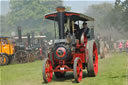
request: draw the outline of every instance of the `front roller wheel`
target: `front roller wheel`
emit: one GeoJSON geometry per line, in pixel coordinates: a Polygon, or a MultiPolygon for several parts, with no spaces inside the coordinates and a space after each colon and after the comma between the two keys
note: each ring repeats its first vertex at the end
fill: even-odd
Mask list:
{"type": "Polygon", "coordinates": [[[95,77],[97,75],[98,71],[98,53],[96,43],[92,40],[88,42],[88,56],[89,54],[87,66],[88,75],[92,77],[95,77]]]}
{"type": "Polygon", "coordinates": [[[3,64],[3,57],[0,53],[0,66],[4,65],[3,64]]]}
{"type": "Polygon", "coordinates": [[[9,59],[7,55],[3,54],[2,57],[3,55],[3,65],[7,65],[9,61],[9,59]]]}
{"type": "Polygon", "coordinates": [[[78,83],[82,80],[83,72],[81,59],[79,58],[75,58],[73,68],[75,81],[78,83]]]}
{"type": "Polygon", "coordinates": [[[65,76],[65,71],[64,73],[58,72],[54,72],[54,73],[56,77],[57,78],[61,78],[65,76]]]}
{"type": "Polygon", "coordinates": [[[52,80],[53,74],[53,69],[51,61],[47,58],[44,60],[43,69],[43,76],[44,82],[48,83],[49,82],[52,80]]]}

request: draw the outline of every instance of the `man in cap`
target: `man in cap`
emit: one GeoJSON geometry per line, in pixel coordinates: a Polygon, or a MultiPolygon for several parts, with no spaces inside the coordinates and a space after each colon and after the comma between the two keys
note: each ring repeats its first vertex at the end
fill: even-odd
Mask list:
{"type": "Polygon", "coordinates": [[[89,35],[89,31],[90,31],[88,27],[86,22],[84,22],[83,25],[83,27],[80,31],[81,35],[84,33],[87,37],[87,38],[91,37],[89,35]]]}

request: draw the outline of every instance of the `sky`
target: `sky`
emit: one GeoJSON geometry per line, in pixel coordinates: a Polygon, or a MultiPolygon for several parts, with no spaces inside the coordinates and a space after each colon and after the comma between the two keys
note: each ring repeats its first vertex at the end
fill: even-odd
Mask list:
{"type": "Polygon", "coordinates": [[[71,9],[71,11],[83,13],[87,11],[85,10],[88,9],[88,6],[94,4],[98,4],[106,2],[113,3],[117,0],[62,0],[64,1],[64,5],[67,6],[73,7],[71,9]]]}
{"type": "MultiPolygon", "coordinates": [[[[88,7],[89,5],[103,3],[104,2],[108,2],[113,3],[116,1],[114,0],[62,0],[64,1],[64,5],[66,6],[70,6],[72,10],[71,11],[79,12],[83,12],[81,13],[85,12],[85,11],[88,7]]],[[[8,1],[10,0],[0,0],[0,16],[2,14],[6,14],[9,10],[9,5],[8,1]]],[[[19,1],[21,0],[17,0],[19,1]]],[[[52,0],[50,0],[50,1],[51,1],[52,0]]]]}
{"type": "MultiPolygon", "coordinates": [[[[63,0],[66,1],[116,1],[114,0],[63,0]]],[[[0,0],[1,1],[10,1],[8,0],[0,0]]]]}
{"type": "Polygon", "coordinates": [[[113,3],[116,1],[114,0],[74,0],[76,1],[72,0],[68,1],[69,0],[64,0],[64,4],[65,6],[69,6],[73,8],[71,8],[72,10],[71,11],[79,12],[83,13],[87,11],[85,10],[88,9],[88,6],[94,4],[98,4],[106,2],[113,3]]]}

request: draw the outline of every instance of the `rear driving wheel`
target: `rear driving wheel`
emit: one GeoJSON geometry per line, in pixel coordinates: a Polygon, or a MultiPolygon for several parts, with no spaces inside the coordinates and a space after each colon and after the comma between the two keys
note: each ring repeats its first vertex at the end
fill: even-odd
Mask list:
{"type": "Polygon", "coordinates": [[[98,72],[98,54],[96,44],[94,44],[93,49],[93,60],[94,72],[94,76],[96,76],[98,72]]]}
{"type": "Polygon", "coordinates": [[[15,55],[15,60],[19,63],[25,63],[29,61],[28,54],[29,53],[23,50],[20,50],[16,52],[15,55]]]}
{"type": "Polygon", "coordinates": [[[89,41],[88,44],[88,56],[89,54],[87,66],[88,75],[94,77],[97,75],[98,71],[98,53],[96,43],[93,41],[89,41]]]}
{"type": "Polygon", "coordinates": [[[53,69],[51,61],[47,58],[44,60],[43,69],[43,78],[46,83],[50,82],[52,80],[53,74],[53,69]]]}
{"type": "Polygon", "coordinates": [[[75,81],[78,83],[82,80],[83,72],[81,59],[79,58],[75,58],[73,68],[75,81]]]}

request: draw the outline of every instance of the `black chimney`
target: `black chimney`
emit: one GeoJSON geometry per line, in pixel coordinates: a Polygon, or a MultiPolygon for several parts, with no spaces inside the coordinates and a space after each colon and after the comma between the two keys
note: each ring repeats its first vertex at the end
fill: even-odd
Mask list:
{"type": "Polygon", "coordinates": [[[18,36],[19,42],[22,42],[22,37],[21,26],[18,26],[18,36]]]}
{"type": "Polygon", "coordinates": [[[27,33],[27,37],[28,45],[29,47],[31,43],[30,38],[30,33],[27,33]]]}
{"type": "Polygon", "coordinates": [[[33,31],[32,33],[32,44],[35,44],[34,40],[35,42],[35,35],[33,31]]]}
{"type": "Polygon", "coordinates": [[[65,10],[65,7],[61,6],[60,6],[56,8],[57,12],[58,21],[59,33],[59,39],[64,39],[65,38],[64,35],[64,29],[65,31],[64,24],[65,11],[64,13],[65,10]]]}

